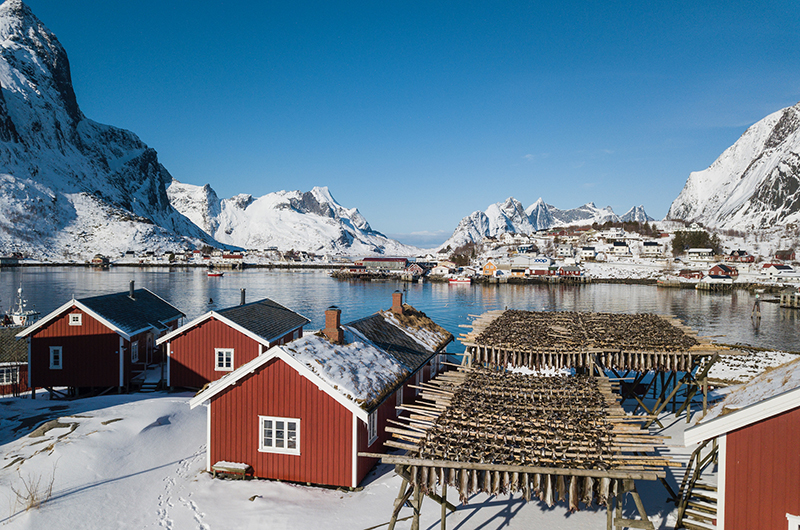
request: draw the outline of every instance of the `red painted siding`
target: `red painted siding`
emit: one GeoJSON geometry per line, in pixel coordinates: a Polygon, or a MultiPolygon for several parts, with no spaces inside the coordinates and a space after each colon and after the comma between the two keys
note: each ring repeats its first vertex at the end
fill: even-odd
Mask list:
{"type": "Polygon", "coordinates": [[[746,529],[783,530],[787,528],[786,514],[800,514],[800,407],[727,434],[726,478],[725,491],[725,528],[731,530],[746,529]]]}
{"type": "Polygon", "coordinates": [[[81,326],[69,326],[69,314],[83,312],[73,307],[31,335],[30,383],[38,387],[66,386],[75,387],[106,387],[119,385],[119,352],[120,336],[92,317],[84,312],[81,326]],[[63,367],[59,369],[50,369],[50,346],[61,346],[63,350],[63,367]]]}
{"type": "Polygon", "coordinates": [[[222,460],[247,463],[252,466],[257,477],[348,487],[352,484],[352,413],[280,359],[273,359],[256,371],[212,399],[210,454],[212,463],[222,460]],[[273,416],[300,419],[300,455],[289,455],[259,452],[259,416],[273,416]]]}
{"type": "MultiPolygon", "coordinates": [[[[0,396],[5,395],[10,395],[17,396],[24,392],[26,392],[31,389],[28,385],[28,369],[27,364],[16,365],[18,372],[18,380],[16,384],[0,385],[0,396]]],[[[9,364],[4,367],[11,367],[9,364]]]]}
{"type": "Polygon", "coordinates": [[[260,352],[260,344],[244,334],[213,318],[210,318],[170,341],[170,385],[175,387],[202,388],[206,383],[220,378],[229,372],[216,370],[215,348],[232,348],[234,352],[234,369],[254,359],[260,352]]]}

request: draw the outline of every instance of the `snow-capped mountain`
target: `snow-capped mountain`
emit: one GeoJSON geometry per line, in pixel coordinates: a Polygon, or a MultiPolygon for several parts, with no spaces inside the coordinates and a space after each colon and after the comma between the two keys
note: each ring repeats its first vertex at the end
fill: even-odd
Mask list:
{"type": "Polygon", "coordinates": [[[754,124],[707,169],[691,173],[683,189],[669,209],[667,218],[698,222],[710,227],[741,230],[767,228],[782,224],[800,222],[800,103],[773,113],[754,124]]]}
{"type": "Polygon", "coordinates": [[[349,209],[342,206],[334,199],[327,187],[315,187],[310,192],[294,191],[279,191],[256,198],[244,193],[221,201],[210,186],[195,186],[174,181],[168,188],[168,195],[173,206],[214,238],[223,243],[250,249],[262,249],[273,247],[283,250],[293,249],[321,253],[348,254],[380,254],[404,256],[418,254],[420,249],[397,242],[372,229],[366,220],[356,208],[349,209]]]}
{"type": "Polygon", "coordinates": [[[156,153],[131,132],[89,120],[81,112],[73,90],[67,54],[57,39],[21,0],[6,0],[0,7],[0,185],[0,252],[19,250],[38,257],[84,259],[97,252],[114,254],[131,249],[175,249],[186,245],[185,235],[194,243],[214,241],[171,207],[166,194],[166,185],[173,179],[158,160],[156,153]]]}
{"type": "Polygon", "coordinates": [[[562,226],[574,226],[598,223],[629,221],[644,222],[654,220],[646,214],[643,206],[634,207],[621,217],[617,216],[610,207],[598,208],[592,202],[574,209],[562,210],[546,203],[540,198],[524,210],[521,203],[513,197],[509,197],[506,201],[490,205],[485,211],[476,211],[461,220],[450,238],[438,248],[454,248],[470,242],[479,242],[485,237],[496,237],[503,233],[516,233],[531,234],[537,231],[562,226]]]}

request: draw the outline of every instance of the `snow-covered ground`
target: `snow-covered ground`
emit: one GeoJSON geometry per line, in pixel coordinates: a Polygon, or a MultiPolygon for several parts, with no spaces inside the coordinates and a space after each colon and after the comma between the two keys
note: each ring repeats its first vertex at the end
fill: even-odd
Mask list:
{"type": "MultiPolygon", "coordinates": [[[[387,522],[401,482],[389,465],[378,466],[365,480],[360,491],[347,491],[261,480],[243,481],[216,480],[204,472],[206,414],[204,408],[188,409],[189,394],[158,393],[104,396],[65,402],[23,399],[0,399],[0,455],[0,522],[10,528],[239,528],[357,530],[372,528],[387,522]],[[38,509],[24,510],[12,490],[21,488],[23,480],[40,480],[43,486],[53,477],[52,497],[38,509]],[[51,420],[58,420],[58,425],[39,436],[29,435],[36,426],[51,420]]],[[[563,503],[550,508],[539,502],[526,503],[519,497],[490,497],[479,495],[447,517],[449,529],[547,528],[552,530],[605,528],[606,510],[596,506],[571,514],[563,503]]],[[[669,527],[674,521],[674,505],[665,503],[665,492],[658,482],[638,484],[649,514],[659,529],[669,527]]],[[[440,507],[429,500],[422,505],[422,529],[438,528],[440,507]]],[[[685,421],[671,417],[663,421],[677,446],[685,421]]],[[[674,448],[681,461],[686,460],[686,449],[674,448]]],[[[669,477],[674,486],[681,470],[669,477]]],[[[409,519],[398,524],[398,528],[409,528],[409,519]]],[[[401,518],[410,515],[410,508],[402,509],[401,518]]],[[[625,509],[634,508],[629,499],[625,509]]]]}
{"type": "MultiPolygon", "coordinates": [[[[401,482],[390,465],[376,466],[357,492],[263,480],[237,481],[214,479],[205,472],[206,412],[203,406],[189,410],[190,393],[110,395],[69,401],[49,401],[41,392],[38,399],[0,398],[0,523],[10,528],[197,528],[204,529],[237,528],[363,530],[385,527],[401,482]],[[27,483],[36,482],[42,490],[52,483],[52,497],[38,508],[26,510],[15,493],[27,483]]],[[[537,501],[526,503],[519,495],[495,497],[478,495],[447,516],[448,529],[485,529],[546,528],[550,529],[605,529],[606,513],[604,507],[581,505],[581,511],[571,514],[564,502],[549,508],[537,501]]],[[[713,378],[742,381],[782,361],[797,361],[798,356],[780,352],[751,352],[738,356],[725,356],[711,374],[713,378]]],[[[649,516],[657,528],[672,528],[677,513],[660,482],[641,482],[637,484],[649,516]]],[[[651,426],[651,432],[668,437],[660,451],[684,465],[692,449],[681,447],[687,419],[664,413],[659,417],[664,427],[651,426]]],[[[421,529],[439,528],[440,507],[428,499],[423,505],[421,529]]],[[[667,481],[676,490],[684,469],[676,466],[668,472],[667,481]]],[[[630,498],[626,503],[627,516],[635,516],[630,498]]],[[[397,529],[409,528],[410,519],[399,522],[397,529]]],[[[406,506],[401,512],[401,519],[412,514],[406,506]]]]}

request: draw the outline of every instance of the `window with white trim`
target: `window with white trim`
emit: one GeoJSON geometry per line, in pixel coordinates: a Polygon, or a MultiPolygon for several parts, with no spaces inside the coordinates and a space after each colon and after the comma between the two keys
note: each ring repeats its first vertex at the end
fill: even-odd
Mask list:
{"type": "Polygon", "coordinates": [[[226,348],[215,348],[215,359],[216,357],[215,370],[218,371],[233,371],[234,353],[234,349],[226,348]]]}
{"type": "Polygon", "coordinates": [[[139,361],[139,353],[138,342],[132,342],[131,345],[131,362],[134,363],[138,363],[139,361]]]}
{"type": "Polygon", "coordinates": [[[8,385],[17,384],[19,381],[19,368],[16,366],[2,366],[0,369],[0,385],[8,385]]]}
{"type": "Polygon", "coordinates": [[[300,419],[294,418],[290,418],[259,416],[259,451],[264,452],[299,455],[300,453],[300,419]]]}
{"type": "Polygon", "coordinates": [[[368,445],[370,446],[374,443],[377,438],[377,428],[378,410],[376,409],[368,415],[368,445]]]}
{"type": "Polygon", "coordinates": [[[63,350],[61,346],[52,346],[49,348],[50,356],[50,369],[61,369],[63,365],[63,350]]]}
{"type": "Polygon", "coordinates": [[[788,522],[788,530],[800,530],[800,515],[794,515],[787,513],[786,515],[788,522]]]}
{"type": "Polygon", "coordinates": [[[73,313],[69,315],[69,325],[72,326],[81,326],[82,324],[82,314],[80,313],[73,313]]]}

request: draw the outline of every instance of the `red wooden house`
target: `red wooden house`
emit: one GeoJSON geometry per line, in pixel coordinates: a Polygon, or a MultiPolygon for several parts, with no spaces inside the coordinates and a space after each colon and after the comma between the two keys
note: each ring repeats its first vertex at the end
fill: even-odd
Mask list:
{"type": "Polygon", "coordinates": [[[717,264],[709,270],[708,274],[711,276],[719,276],[733,278],[738,278],[738,270],[734,267],[728,265],[722,264],[717,264]]]}
{"type": "Polygon", "coordinates": [[[750,382],[729,394],[724,401],[711,411],[710,417],[684,432],[684,442],[687,447],[707,440],[716,439],[718,449],[716,523],[716,529],[732,530],[747,529],[782,530],[800,528],[800,360],[796,360],[756,377],[750,382]]]}
{"type": "Polygon", "coordinates": [[[27,346],[24,342],[16,340],[16,335],[22,329],[18,327],[0,327],[0,395],[12,395],[17,396],[29,390],[27,374],[27,346]]]}
{"type": "Polygon", "coordinates": [[[16,338],[26,338],[28,343],[28,378],[30,387],[44,387],[53,392],[53,387],[68,387],[71,393],[87,388],[128,388],[133,378],[143,372],[148,365],[161,362],[161,351],[154,346],[158,336],[176,328],[184,314],[163,299],[146,289],[135,289],[132,281],[129,291],[69,301],[18,334],[16,338]]]}
{"type": "Polygon", "coordinates": [[[687,269],[683,269],[679,271],[678,276],[683,278],[692,279],[702,279],[703,275],[702,271],[693,270],[687,269]]]}
{"type": "Polygon", "coordinates": [[[167,360],[167,385],[171,387],[192,388],[198,389],[249,362],[273,346],[284,344],[303,336],[303,327],[309,322],[307,318],[269,299],[244,304],[244,292],[240,305],[217,311],[210,311],[157,340],[158,345],[166,344],[167,360]]]}
{"type": "Polygon", "coordinates": [[[429,379],[438,368],[437,356],[454,337],[420,313],[402,302],[402,293],[396,293],[393,308],[343,326],[339,325],[340,309],[330,308],[326,313],[326,326],[322,333],[307,336],[285,345],[274,347],[210,385],[190,401],[191,408],[204,404],[208,407],[207,467],[210,471],[215,462],[232,462],[251,465],[256,477],[355,488],[375,464],[377,460],[356,456],[360,451],[383,452],[388,420],[399,416],[398,406],[413,399],[417,392],[408,386],[429,379]]]}

